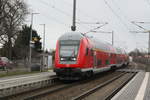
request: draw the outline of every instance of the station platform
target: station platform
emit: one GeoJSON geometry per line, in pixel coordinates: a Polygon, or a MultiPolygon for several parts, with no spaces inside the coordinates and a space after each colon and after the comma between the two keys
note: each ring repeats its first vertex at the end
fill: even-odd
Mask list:
{"type": "Polygon", "coordinates": [[[53,84],[56,79],[56,75],[52,70],[48,72],[44,72],[31,74],[22,75],[12,76],[1,78],[0,79],[0,100],[1,100],[1,98],[12,95],[28,91],[36,89],[47,86],[53,84]]]}
{"type": "Polygon", "coordinates": [[[136,76],[127,84],[110,100],[150,100],[150,74],[149,76],[150,72],[138,72],[136,76]]]}
{"type": "Polygon", "coordinates": [[[52,75],[50,76],[57,75],[52,71],[54,70],[49,70],[48,72],[44,72],[36,73],[29,74],[19,75],[7,76],[0,78],[0,83],[2,79],[3,80],[4,80],[18,78],[25,77],[37,75],[42,75],[40,74],[44,75],[42,74],[47,75],[52,75]]]}
{"type": "Polygon", "coordinates": [[[31,74],[19,75],[14,76],[10,76],[6,77],[8,76],[1,78],[0,79],[0,89],[7,88],[20,85],[23,84],[32,82],[44,79],[47,79],[52,76],[57,75],[52,71],[48,71],[50,72],[43,72],[31,74]]]}

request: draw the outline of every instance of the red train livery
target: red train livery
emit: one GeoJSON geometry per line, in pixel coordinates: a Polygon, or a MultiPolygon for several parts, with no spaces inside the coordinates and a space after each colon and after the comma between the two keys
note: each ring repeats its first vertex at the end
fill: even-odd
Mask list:
{"type": "Polygon", "coordinates": [[[107,43],[105,43],[93,38],[90,38],[81,33],[75,32],[70,32],[61,36],[57,42],[56,48],[55,59],[55,66],[54,71],[60,79],[65,80],[75,80],[80,78],[84,76],[86,76],[88,77],[96,73],[109,70],[112,69],[114,69],[123,65],[127,65],[128,63],[128,57],[123,50],[116,48],[115,48],[111,45],[107,43]]]}

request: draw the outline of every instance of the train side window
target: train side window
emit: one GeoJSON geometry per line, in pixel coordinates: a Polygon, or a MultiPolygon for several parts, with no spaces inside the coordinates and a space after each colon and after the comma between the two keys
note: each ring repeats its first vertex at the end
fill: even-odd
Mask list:
{"type": "Polygon", "coordinates": [[[91,56],[95,55],[94,54],[94,52],[92,48],[91,50],[91,56]]]}
{"type": "Polygon", "coordinates": [[[99,59],[97,62],[97,65],[101,65],[102,63],[101,59],[100,61],[99,59]]]}
{"type": "Polygon", "coordinates": [[[109,60],[106,60],[105,63],[107,65],[109,65],[109,60]]]}
{"type": "Polygon", "coordinates": [[[111,52],[110,54],[110,58],[113,58],[113,54],[111,52]]]}
{"type": "Polygon", "coordinates": [[[95,54],[94,57],[94,66],[97,66],[97,58],[95,54]]]}
{"type": "Polygon", "coordinates": [[[114,53],[113,56],[112,54],[113,58],[115,57],[114,53]]]}
{"type": "Polygon", "coordinates": [[[86,49],[86,55],[88,55],[88,53],[89,49],[87,47],[86,49]]]}

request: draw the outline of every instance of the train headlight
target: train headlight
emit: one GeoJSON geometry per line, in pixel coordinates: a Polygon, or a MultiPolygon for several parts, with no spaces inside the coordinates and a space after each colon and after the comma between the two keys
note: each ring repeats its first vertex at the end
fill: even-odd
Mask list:
{"type": "Polygon", "coordinates": [[[62,61],[66,59],[64,58],[59,59],[62,60],[62,61]]]}
{"type": "Polygon", "coordinates": [[[75,59],[77,58],[72,58],[73,61],[77,60],[75,59]]]}

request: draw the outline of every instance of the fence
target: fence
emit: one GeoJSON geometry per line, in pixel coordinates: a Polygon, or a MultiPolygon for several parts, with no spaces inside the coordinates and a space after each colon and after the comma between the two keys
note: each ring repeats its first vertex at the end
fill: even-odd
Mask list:
{"type": "Polygon", "coordinates": [[[133,60],[135,62],[142,63],[143,64],[150,65],[150,58],[148,57],[134,57],[133,60]]]}

